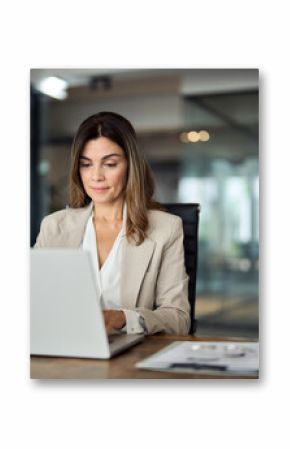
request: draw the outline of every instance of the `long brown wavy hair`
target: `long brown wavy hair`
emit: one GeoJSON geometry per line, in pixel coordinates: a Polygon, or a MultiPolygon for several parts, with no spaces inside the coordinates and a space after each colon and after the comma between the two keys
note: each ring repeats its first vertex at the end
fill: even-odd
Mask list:
{"type": "Polygon", "coordinates": [[[146,239],[146,233],[149,224],[147,211],[151,209],[160,210],[165,210],[158,202],[153,199],[155,184],[151,169],[144,157],[143,153],[139,150],[135,131],[131,123],[125,118],[117,113],[104,111],[94,114],[83,121],[79,127],[73,140],[71,155],[71,166],[69,188],[69,206],[73,208],[85,207],[91,202],[91,198],[85,192],[81,179],[79,171],[79,160],[85,145],[88,141],[102,136],[107,138],[119,145],[124,151],[128,163],[127,182],[125,192],[125,199],[127,206],[127,212],[126,235],[127,239],[133,239],[138,246],[146,239]]]}

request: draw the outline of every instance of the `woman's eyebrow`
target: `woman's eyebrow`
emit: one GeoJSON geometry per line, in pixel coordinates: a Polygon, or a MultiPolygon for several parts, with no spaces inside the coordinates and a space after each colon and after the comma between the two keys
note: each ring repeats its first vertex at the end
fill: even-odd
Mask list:
{"type": "MultiPolygon", "coordinates": [[[[113,153],[108,155],[107,155],[101,158],[101,160],[105,160],[114,156],[122,157],[123,156],[117,153],[113,153]]],[[[91,159],[85,156],[80,156],[80,159],[85,159],[89,161],[91,161],[91,159]]]]}

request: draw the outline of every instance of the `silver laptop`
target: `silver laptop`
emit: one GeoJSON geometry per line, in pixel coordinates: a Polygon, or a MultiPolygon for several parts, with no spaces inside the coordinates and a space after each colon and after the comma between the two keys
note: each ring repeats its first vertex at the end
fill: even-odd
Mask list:
{"type": "Polygon", "coordinates": [[[80,249],[31,249],[31,274],[30,327],[30,351],[32,355],[39,355],[107,359],[137,343],[144,340],[144,334],[128,335],[124,333],[108,336],[106,332],[101,304],[97,294],[93,270],[89,253],[80,249]]]}

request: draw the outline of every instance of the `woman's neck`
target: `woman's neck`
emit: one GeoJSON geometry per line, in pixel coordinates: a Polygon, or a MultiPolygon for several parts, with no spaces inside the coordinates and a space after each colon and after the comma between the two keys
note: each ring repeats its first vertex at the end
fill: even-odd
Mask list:
{"type": "Polygon", "coordinates": [[[108,203],[102,204],[98,203],[94,203],[93,209],[93,213],[94,219],[95,221],[111,223],[114,223],[122,221],[123,215],[123,209],[124,201],[125,200],[121,199],[113,203],[108,203]]]}

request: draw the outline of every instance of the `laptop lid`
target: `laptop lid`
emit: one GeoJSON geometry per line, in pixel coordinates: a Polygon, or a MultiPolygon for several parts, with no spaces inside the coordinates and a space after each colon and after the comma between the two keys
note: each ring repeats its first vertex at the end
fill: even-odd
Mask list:
{"type": "Polygon", "coordinates": [[[94,275],[89,253],[80,249],[31,249],[31,275],[30,326],[30,354],[37,355],[62,356],[96,358],[110,358],[110,353],[108,339],[105,327],[101,305],[96,290],[94,275]]]}

